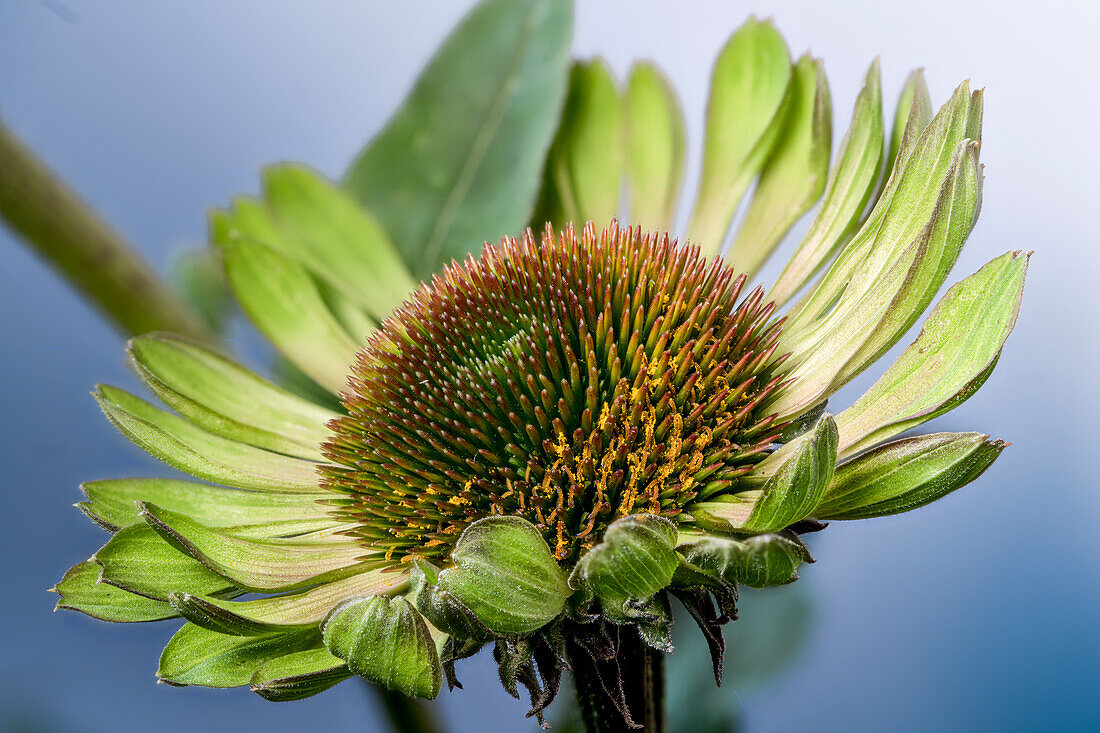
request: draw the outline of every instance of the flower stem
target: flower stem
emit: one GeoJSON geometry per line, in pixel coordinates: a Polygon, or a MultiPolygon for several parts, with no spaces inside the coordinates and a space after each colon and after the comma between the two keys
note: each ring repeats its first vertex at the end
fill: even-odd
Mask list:
{"type": "Polygon", "coordinates": [[[575,644],[570,644],[570,657],[579,706],[586,731],[590,733],[622,733],[641,731],[645,733],[661,733],[664,729],[663,699],[664,695],[663,655],[643,642],[634,627],[624,626],[617,629],[614,655],[607,660],[586,652],[575,644]],[[623,715],[619,705],[624,705],[629,713],[630,721],[623,715]]]}
{"type": "Polygon", "coordinates": [[[104,221],[20,141],[14,133],[0,121],[0,217],[34,250],[67,278],[69,282],[97,307],[127,336],[158,330],[168,330],[210,342],[211,334],[185,303],[179,299],[149,265],[104,221]]]}

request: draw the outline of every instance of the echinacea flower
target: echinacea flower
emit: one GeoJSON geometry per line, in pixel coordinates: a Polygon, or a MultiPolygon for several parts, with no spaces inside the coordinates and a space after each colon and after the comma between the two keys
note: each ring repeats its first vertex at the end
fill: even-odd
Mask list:
{"type": "Polygon", "coordinates": [[[1028,261],[1019,251],[1005,254],[950,288],[929,315],[919,336],[853,405],[830,415],[828,398],[880,359],[913,326],[947,278],[979,211],[981,95],[961,85],[934,117],[920,74],[910,77],[889,144],[884,129],[877,62],[870,69],[836,158],[830,168],[830,99],[820,63],[806,56],[793,64],[773,26],[751,20],[733,36],[715,66],[699,192],[683,245],[666,235],[678,202],[684,144],[679,112],[671,92],[652,65],[636,66],[623,101],[600,63],[575,66],[562,124],[548,158],[538,217],[549,222],[540,236],[507,237],[417,286],[385,231],[350,195],[300,166],[269,168],[262,199],[240,199],[212,217],[212,236],[242,310],[288,362],[339,400],[303,397],[196,343],[166,333],[138,337],[128,347],[134,370],[171,412],[114,387],[101,386],[95,394],[111,423],[145,451],[202,482],[138,478],[89,482],[81,509],[113,534],[108,544],[61,579],[59,604],[108,621],[187,620],[162,653],[158,676],[168,684],[248,686],[269,700],[301,699],[356,674],[406,694],[431,698],[456,682],[454,662],[492,644],[505,689],[529,688],[536,716],[554,699],[563,670],[572,669],[584,714],[611,707],[630,725],[642,715],[623,680],[646,674],[671,647],[672,599],[686,606],[711,645],[719,680],[723,624],[736,615],[736,587],[791,583],[810,555],[800,536],[834,520],[880,517],[920,507],[974,480],[1006,445],[976,432],[895,437],[961,404],[989,377],[1016,317],[1028,261]],[[822,203],[796,252],[771,289],[744,287],[788,231],[820,198],[822,203]],[[742,197],[757,182],[726,257],[718,256],[742,197]],[[631,195],[630,228],[615,222],[624,175],[631,195]]]}

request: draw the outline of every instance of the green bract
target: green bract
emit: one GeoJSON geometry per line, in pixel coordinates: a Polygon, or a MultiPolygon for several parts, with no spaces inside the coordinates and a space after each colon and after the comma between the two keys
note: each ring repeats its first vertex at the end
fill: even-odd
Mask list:
{"type": "Polygon", "coordinates": [[[186,338],[157,332],[131,340],[128,353],[136,373],[164,407],[105,384],[94,393],[108,419],[142,450],[199,480],[140,478],[89,482],[79,507],[113,536],[58,583],[59,605],[110,621],[186,620],[164,651],[157,675],[173,685],[249,686],[268,700],[298,700],[355,675],[412,696],[432,697],[456,683],[455,662],[492,643],[505,690],[528,687],[537,716],[555,696],[563,669],[590,670],[583,705],[615,708],[630,722],[630,705],[604,674],[671,650],[672,601],[684,604],[721,660],[721,625],[735,616],[738,585],[760,588],[792,582],[811,557],[801,537],[829,521],[884,516],[920,507],[977,478],[1006,445],[976,433],[940,433],[884,442],[961,404],[989,377],[1018,314],[1028,256],[1008,252],[952,287],[933,309],[917,338],[853,406],[826,412],[828,398],[896,346],[944,285],[981,208],[981,95],[961,86],[934,116],[921,75],[909,78],[888,143],[877,61],[869,69],[831,166],[831,101],[821,62],[806,56],[794,62],[774,26],[751,19],[722,50],[712,75],[699,193],[682,246],[662,231],[675,219],[683,173],[685,129],[676,95],[653,64],[636,64],[623,90],[600,61],[568,63],[569,5],[561,0],[489,1],[475,9],[433,59],[400,111],[353,165],[342,187],[297,164],[268,168],[259,198],[239,198],[211,216],[211,239],[237,303],[300,379],[282,385],[186,338]],[[822,203],[771,294],[744,284],[818,198],[822,203]],[[738,231],[729,232],[735,210],[756,182],[738,231]],[[646,228],[622,228],[613,218],[625,210],[646,228]],[[543,234],[518,232],[530,220],[543,234]]]}

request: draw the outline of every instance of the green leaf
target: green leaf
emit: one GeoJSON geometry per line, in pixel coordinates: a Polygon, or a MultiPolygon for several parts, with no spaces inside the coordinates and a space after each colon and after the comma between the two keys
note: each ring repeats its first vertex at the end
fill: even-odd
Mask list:
{"type": "Polygon", "coordinates": [[[231,239],[221,244],[228,278],[237,299],[249,319],[285,357],[305,374],[332,393],[338,393],[345,388],[349,368],[360,345],[345,330],[324,301],[314,280],[304,268],[288,258],[253,240],[231,239]]]}
{"type": "Polygon", "coordinates": [[[491,516],[474,522],[465,529],[456,544],[451,557],[454,567],[441,571],[434,584],[470,609],[485,627],[499,634],[523,634],[536,630],[558,616],[571,592],[564,573],[559,567],[541,534],[531,523],[519,517],[491,516]]]}
{"type": "Polygon", "coordinates": [[[315,625],[324,619],[332,608],[347,598],[374,595],[391,595],[405,591],[408,585],[408,574],[370,570],[320,585],[301,592],[246,601],[223,600],[216,597],[185,593],[172,593],[168,599],[184,618],[200,626],[215,631],[237,635],[256,635],[284,631],[289,627],[315,625]]]}
{"type": "Polygon", "coordinates": [[[726,258],[742,272],[751,275],[757,272],[794,223],[814,205],[824,190],[828,174],[831,145],[831,99],[822,63],[806,54],[794,65],[788,92],[789,99],[781,132],[761,172],[758,183],[743,220],[726,258]]]}
{"type": "Polygon", "coordinates": [[[950,289],[929,315],[920,334],[876,383],[856,402],[837,416],[841,455],[851,455],[947,412],[969,398],[989,376],[1014,325],[1019,311],[1029,256],[1019,252],[1010,252],[995,259],[950,289]]]}
{"type": "Polygon", "coordinates": [[[764,164],[779,135],[788,100],[787,91],[791,75],[791,64],[785,42],[770,21],[761,22],[751,17],[731,38],[718,57],[712,73],[707,113],[702,170],[696,203],[688,228],[687,240],[700,246],[705,254],[714,254],[720,250],[731,220],[743,195],[764,164]]]}
{"type": "Polygon", "coordinates": [[[265,523],[285,523],[301,519],[322,519],[328,516],[315,493],[298,494],[245,491],[179,480],[154,478],[129,478],[86,482],[80,487],[88,500],[77,505],[81,510],[111,531],[142,521],[136,502],[143,500],[176,512],[181,512],[208,526],[219,527],[265,523]]]}
{"type": "Polygon", "coordinates": [[[821,207],[795,253],[768,292],[768,297],[780,305],[786,302],[832,259],[853,233],[873,191],[882,161],[884,132],[879,65],[877,59],[867,72],[863,86],[856,100],[850,125],[840,146],[836,160],[830,173],[821,207]]]}
{"type": "Polygon", "coordinates": [[[762,487],[737,494],[722,496],[715,500],[689,505],[686,510],[700,526],[721,531],[733,530],[750,533],[766,533],[780,530],[811,515],[818,504],[832,478],[836,461],[838,437],[836,426],[831,415],[825,414],[809,432],[785,445],[755,467],[746,480],[752,483],[763,483],[762,487]]]}
{"type": "Polygon", "coordinates": [[[661,231],[670,229],[674,220],[684,173],[685,137],[683,113],[674,90],[659,69],[650,62],[636,62],[632,67],[628,80],[624,103],[626,134],[626,165],[630,197],[630,224],[641,226],[644,231],[661,231]]]}
{"type": "Polygon", "coordinates": [[[176,617],[177,613],[168,603],[138,595],[99,581],[101,566],[93,560],[87,560],[71,567],[52,590],[60,596],[55,609],[69,609],[79,611],[99,620],[115,622],[147,622],[176,617]]]}
{"type": "Polygon", "coordinates": [[[298,700],[317,694],[352,676],[344,661],[332,655],[326,648],[298,652],[270,660],[259,668],[250,681],[250,689],[266,700],[279,702],[298,700]]]}
{"type": "Polygon", "coordinates": [[[414,274],[421,279],[437,271],[442,263],[481,249],[483,242],[521,231],[532,211],[543,164],[565,94],[571,36],[572,6],[568,0],[489,0],[478,5],[451,34],[426,67],[402,107],[348,170],[346,185],[350,192],[380,219],[414,274]]]}
{"type": "Polygon", "coordinates": [[[616,623],[625,623],[642,620],[651,615],[661,616],[651,601],[655,595],[669,585],[680,561],[674,550],[677,538],[676,526],[667,519],[653,515],[627,515],[611,523],[605,531],[602,541],[583,556],[570,577],[570,585],[577,590],[589,591],[599,599],[602,615],[616,623]]]}
{"type": "Polygon", "coordinates": [[[408,695],[434,699],[439,693],[442,682],[442,672],[436,645],[423,618],[404,597],[389,598],[382,595],[368,598],[352,598],[334,608],[322,625],[324,643],[330,652],[345,661],[351,671],[379,685],[408,695]]]}
{"type": "Polygon", "coordinates": [[[329,437],[326,423],[336,417],[335,413],[296,396],[232,361],[184,338],[169,334],[152,334],[132,339],[128,345],[128,351],[135,369],[144,382],[167,404],[188,419],[216,435],[265,449],[307,459],[323,460],[319,446],[329,437]]]}
{"type": "Polygon", "coordinates": [[[989,436],[976,433],[937,433],[888,443],[840,465],[815,516],[822,519],[838,520],[870,518],[902,513],[930,503],[978,478],[993,462],[1007,445],[1002,440],[989,441],[989,436]]]}
{"type": "Polygon", "coordinates": [[[813,558],[799,538],[790,532],[757,535],[742,539],[738,539],[709,535],[678,549],[688,563],[713,574],[729,583],[742,584],[757,588],[787,584],[798,579],[798,568],[804,562],[813,562],[813,558]]]}
{"type": "Polygon", "coordinates": [[[305,166],[284,164],[267,168],[263,174],[264,195],[270,210],[284,236],[275,241],[264,243],[303,264],[312,272],[327,281],[377,319],[385,318],[417,285],[383,228],[373,216],[358,205],[353,197],[305,166]]]}
{"type": "Polygon", "coordinates": [[[364,569],[359,559],[364,553],[363,547],[353,540],[342,538],[333,531],[289,539],[251,540],[233,536],[224,531],[207,527],[183,514],[167,510],[147,502],[140,502],[142,516],[159,535],[220,575],[251,591],[273,591],[290,590],[351,575],[364,569]]]}
{"type": "Polygon", "coordinates": [[[102,581],[154,600],[167,602],[172,591],[182,591],[205,594],[223,594],[237,590],[232,582],[212,571],[193,558],[167,543],[143,522],[120,529],[92,558],[101,568],[102,581]]]}
{"type": "Polygon", "coordinates": [[[147,402],[124,391],[107,385],[99,385],[94,395],[106,416],[122,434],[151,455],[174,467],[204,480],[245,489],[275,492],[320,492],[315,463],[252,447],[208,432],[185,419],[159,409],[147,402]]]}
{"type": "Polygon", "coordinates": [[[236,687],[249,684],[257,672],[272,660],[299,652],[319,647],[321,643],[320,635],[316,629],[255,637],[247,637],[224,635],[187,623],[171,639],[163,650],[157,674],[158,678],[173,685],[196,685],[218,688],[236,687]]]}
{"type": "Polygon", "coordinates": [[[602,227],[618,214],[620,188],[624,164],[623,117],[622,102],[610,71],[601,59],[575,63],[570,76],[569,90],[558,131],[547,157],[544,186],[532,223],[537,228],[548,222],[559,228],[567,223],[572,223],[579,229],[589,220],[602,227]]]}

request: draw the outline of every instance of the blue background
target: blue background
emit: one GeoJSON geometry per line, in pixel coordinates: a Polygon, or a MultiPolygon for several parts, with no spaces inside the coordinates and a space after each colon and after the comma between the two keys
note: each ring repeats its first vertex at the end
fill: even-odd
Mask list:
{"type": "MultiPolygon", "coordinates": [[[[1097,12],[1095,3],[929,2],[898,4],[866,1],[837,3],[753,2],[751,11],[775,18],[795,54],[807,48],[827,61],[839,140],[868,61],[882,54],[885,99],[891,107],[909,68],[924,66],[937,105],[963,77],[987,88],[984,211],[956,270],[956,280],[1007,249],[1036,249],[1023,311],[997,370],[980,394],[936,424],[943,430],[982,430],[1015,443],[979,482],[935,505],[900,517],[834,526],[812,540],[818,560],[799,583],[812,599],[811,632],[793,664],[769,685],[730,691],[726,702],[741,709],[750,730],[871,731],[1076,730],[1100,728],[1100,497],[1095,476],[1100,240],[1097,233],[1097,12]]],[[[163,271],[175,252],[204,242],[204,212],[239,192],[256,191],[260,165],[282,159],[304,160],[334,177],[389,116],[432,51],[469,3],[197,1],[171,4],[121,0],[4,0],[0,5],[0,115],[53,167],[163,271]]],[[[120,339],[45,266],[0,230],[0,476],[0,730],[36,720],[41,730],[88,731],[301,730],[378,730],[369,691],[351,682],[307,702],[275,706],[242,691],[175,689],[152,684],[157,654],[171,631],[166,625],[108,626],[72,613],[53,614],[49,586],[105,538],[72,506],[81,480],[161,471],[107,426],[87,392],[96,381],[133,385],[123,363],[120,339]]],[[[696,178],[703,106],[712,58],[748,11],[742,4],[580,1],[575,36],[577,55],[603,54],[623,78],[631,58],[654,57],[672,77],[689,118],[689,191],[696,178]]],[[[484,657],[465,666],[466,691],[444,696],[439,709],[452,731],[513,729],[525,708],[505,697],[484,657]]],[[[876,370],[834,403],[838,405],[878,375],[876,370]]]]}

